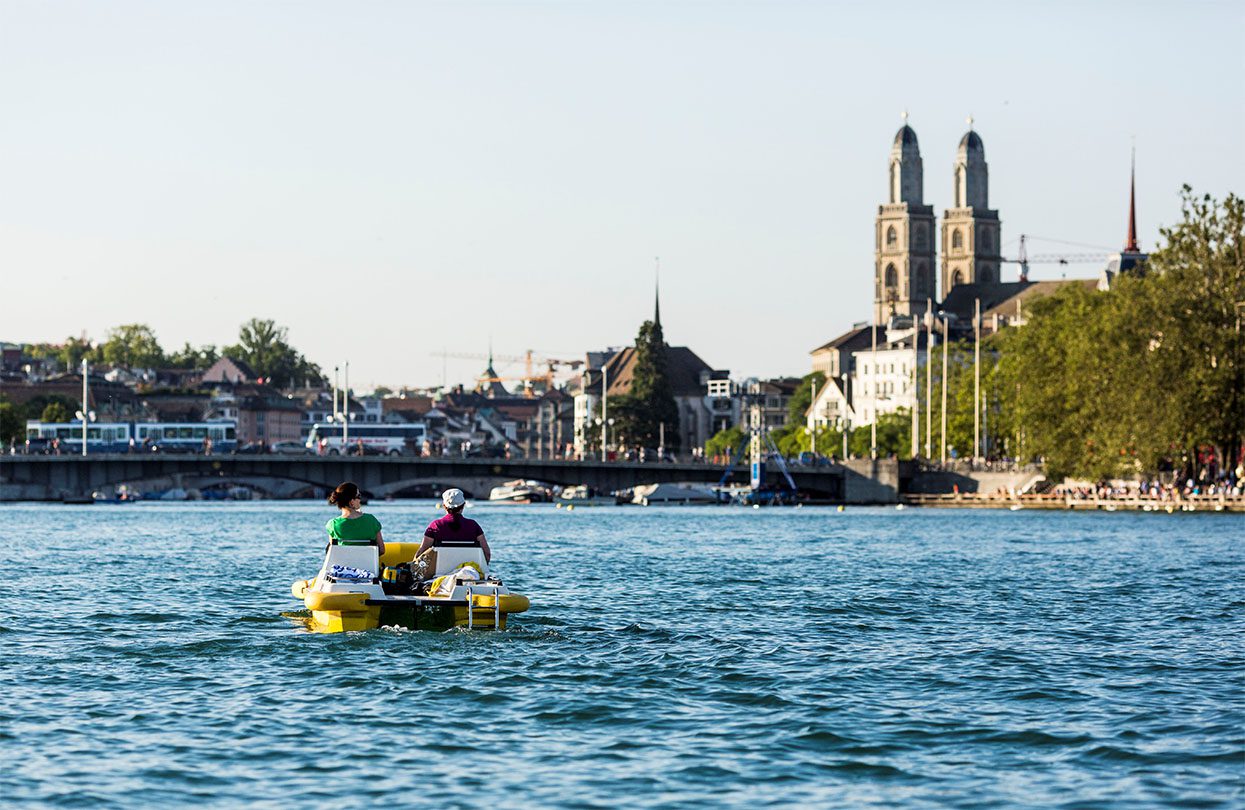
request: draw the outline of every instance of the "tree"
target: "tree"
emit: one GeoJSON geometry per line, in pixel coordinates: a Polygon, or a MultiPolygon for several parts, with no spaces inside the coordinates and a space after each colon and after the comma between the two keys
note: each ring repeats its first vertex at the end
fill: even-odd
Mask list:
{"type": "Polygon", "coordinates": [[[1142,271],[1119,275],[1106,294],[1074,284],[1032,305],[1027,326],[1003,331],[988,343],[999,358],[984,387],[995,399],[997,426],[1006,430],[1018,457],[1043,457],[1049,475],[1105,478],[1179,468],[1192,477],[1199,460],[1212,456],[1227,467],[1239,461],[1245,427],[1245,344],[1238,318],[1245,314],[1245,201],[1231,194],[1222,204],[1207,196],[1197,199],[1188,187],[1183,188],[1183,221],[1161,231],[1166,242],[1152,255],[1142,271]]]}
{"type": "MultiPolygon", "coordinates": [[[[706,441],[705,448],[705,454],[710,457],[719,456],[724,458],[738,449],[747,436],[747,431],[739,425],[719,431],[706,441]]],[[[740,461],[737,457],[734,461],[740,461]]]]}
{"type": "Polygon", "coordinates": [[[323,375],[318,366],[310,362],[287,342],[288,330],[272,321],[252,318],[241,326],[239,336],[239,344],[228,346],[222,350],[222,354],[245,362],[259,375],[276,387],[283,388],[299,383],[321,382],[323,375]]]}
{"type": "Polygon", "coordinates": [[[151,369],[163,365],[164,353],[152,329],[144,324],[125,324],[110,330],[104,342],[100,347],[100,354],[104,362],[127,369],[151,369]]]}
{"type": "Polygon", "coordinates": [[[660,321],[644,321],[637,336],[631,388],[627,396],[613,398],[609,404],[611,416],[615,418],[615,431],[629,442],[647,447],[656,447],[661,439],[661,425],[665,425],[665,442],[667,448],[677,449],[679,444],[677,407],[668,378],[666,348],[660,321]]]}
{"type": "Polygon", "coordinates": [[[1148,264],[1156,298],[1143,298],[1138,307],[1154,318],[1148,343],[1154,356],[1153,370],[1159,375],[1176,373],[1180,392],[1171,406],[1178,408],[1181,424],[1178,437],[1191,460],[1198,445],[1214,445],[1221,460],[1235,461],[1240,458],[1245,427],[1245,271],[1245,200],[1230,193],[1221,204],[1209,195],[1197,198],[1187,184],[1182,190],[1182,221],[1160,232],[1167,243],[1151,256],[1148,264]]]}
{"type": "Polygon", "coordinates": [[[825,384],[825,374],[820,371],[815,371],[803,377],[800,384],[793,393],[788,403],[788,423],[798,423],[802,425],[806,423],[806,413],[812,402],[814,384],[820,391],[825,384]]]}
{"type": "MultiPolygon", "coordinates": [[[[910,457],[911,418],[909,409],[904,409],[879,415],[877,421],[877,450],[879,459],[894,456],[905,459],[910,457]]],[[[849,454],[866,459],[871,456],[872,428],[868,425],[856,426],[850,433],[849,446],[849,454]]]]}
{"type": "Polygon", "coordinates": [[[80,338],[68,337],[57,352],[57,356],[67,372],[73,372],[79,368],[83,359],[93,360],[98,359],[96,350],[86,338],[80,338]]]}
{"type": "Polygon", "coordinates": [[[215,345],[205,345],[197,349],[191,346],[190,342],[185,342],[183,347],[168,356],[165,362],[172,368],[199,370],[207,369],[220,357],[215,345]]]}
{"type": "Polygon", "coordinates": [[[25,414],[23,409],[14,403],[6,400],[0,400],[0,443],[9,444],[23,441],[25,432],[25,414]]]}
{"type": "Polygon", "coordinates": [[[60,402],[51,402],[44,407],[39,421],[50,423],[67,423],[72,421],[72,416],[71,411],[60,402]]]}

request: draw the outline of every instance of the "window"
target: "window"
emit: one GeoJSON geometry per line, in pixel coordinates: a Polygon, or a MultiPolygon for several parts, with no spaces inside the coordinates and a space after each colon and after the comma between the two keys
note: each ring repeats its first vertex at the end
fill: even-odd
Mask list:
{"type": "Polygon", "coordinates": [[[897,272],[895,266],[892,264],[888,264],[885,271],[885,286],[889,288],[897,286],[897,272]]]}
{"type": "Polygon", "coordinates": [[[963,283],[963,276],[961,270],[955,270],[952,280],[952,286],[956,286],[963,283]]]}
{"type": "Polygon", "coordinates": [[[897,242],[897,234],[894,226],[888,226],[886,234],[886,244],[887,248],[894,248],[897,242]]]}
{"type": "Polygon", "coordinates": [[[963,234],[961,229],[957,228],[953,230],[952,239],[952,249],[961,249],[963,246],[963,234]]]}

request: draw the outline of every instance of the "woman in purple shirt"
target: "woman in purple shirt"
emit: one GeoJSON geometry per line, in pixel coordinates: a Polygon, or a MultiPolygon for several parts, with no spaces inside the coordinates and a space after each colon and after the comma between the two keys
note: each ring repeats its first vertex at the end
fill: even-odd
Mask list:
{"type": "Polygon", "coordinates": [[[491,551],[482,529],[476,521],[462,516],[466,501],[463,493],[459,488],[445,490],[442,497],[442,503],[448,514],[431,522],[425,533],[417,555],[417,559],[433,546],[435,541],[466,542],[474,542],[482,549],[486,562],[491,561],[491,551]]]}

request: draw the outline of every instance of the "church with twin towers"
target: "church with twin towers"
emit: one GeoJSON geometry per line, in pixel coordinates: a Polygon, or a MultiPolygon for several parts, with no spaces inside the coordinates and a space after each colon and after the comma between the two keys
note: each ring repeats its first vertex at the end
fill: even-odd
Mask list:
{"type": "Polygon", "coordinates": [[[916,132],[908,125],[906,120],[894,137],[889,162],[888,201],[879,206],[876,223],[875,274],[873,323],[884,324],[892,318],[922,314],[961,284],[994,284],[1001,281],[1000,228],[998,212],[989,208],[988,171],[982,139],[971,127],[960,140],[953,169],[954,206],[943,212],[939,241],[935,239],[936,222],[933,207],[924,202],[923,164],[916,132]],[[941,259],[937,256],[936,244],[942,244],[941,259]]]}

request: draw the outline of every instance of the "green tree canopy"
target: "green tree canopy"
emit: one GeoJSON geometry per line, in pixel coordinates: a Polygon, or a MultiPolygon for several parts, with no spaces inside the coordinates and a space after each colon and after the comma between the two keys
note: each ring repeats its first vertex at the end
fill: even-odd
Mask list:
{"type": "Polygon", "coordinates": [[[798,423],[802,425],[806,423],[806,412],[812,403],[814,385],[820,391],[825,382],[825,374],[820,371],[815,371],[802,378],[801,382],[789,400],[788,405],[788,423],[798,423]]]}
{"type": "Polygon", "coordinates": [[[51,402],[44,407],[40,417],[40,421],[55,423],[66,423],[72,421],[73,417],[72,413],[65,405],[60,402],[51,402]]]}
{"type": "Polygon", "coordinates": [[[55,354],[67,372],[73,372],[79,369],[82,359],[95,360],[99,359],[98,352],[86,338],[80,338],[68,337],[55,354]]]}
{"type": "Polygon", "coordinates": [[[6,445],[24,441],[26,419],[24,409],[12,402],[3,399],[0,403],[0,442],[6,445]]]}
{"type": "MultiPolygon", "coordinates": [[[[1120,274],[1106,293],[1075,283],[1029,306],[1027,325],[1003,330],[983,343],[982,390],[991,448],[1024,460],[1043,459],[1050,475],[1100,478],[1153,473],[1171,467],[1193,473],[1198,458],[1211,448],[1221,464],[1233,465],[1240,457],[1245,426],[1245,260],[1245,201],[1231,194],[1221,203],[1208,196],[1197,198],[1187,186],[1183,189],[1182,222],[1161,231],[1164,241],[1141,271],[1120,274]]],[[[973,413],[971,344],[952,347],[948,376],[948,443],[970,448],[973,413]]],[[[934,419],[939,419],[941,365],[935,356],[934,419]]]]}
{"type": "Polygon", "coordinates": [[[189,342],[185,342],[183,347],[169,355],[166,359],[167,364],[173,368],[200,370],[208,369],[220,356],[215,345],[205,345],[196,349],[189,342]]]}
{"type": "Polygon", "coordinates": [[[224,347],[221,354],[246,362],[257,374],[277,387],[284,388],[297,384],[320,383],[324,376],[319,367],[309,361],[287,342],[288,330],[274,321],[253,318],[242,325],[239,335],[239,344],[224,347]]]}
{"type": "Polygon", "coordinates": [[[125,324],[110,330],[99,350],[100,358],[106,363],[128,369],[150,369],[163,365],[164,353],[152,329],[144,324],[125,324]]]}
{"type": "Polygon", "coordinates": [[[720,431],[706,441],[705,446],[705,454],[710,457],[717,456],[724,457],[738,449],[747,436],[747,432],[742,426],[734,426],[720,431]]]}
{"type": "Polygon", "coordinates": [[[615,431],[629,443],[649,447],[656,447],[660,441],[661,425],[665,425],[666,448],[677,449],[679,444],[677,407],[668,377],[666,347],[660,323],[655,321],[644,321],[637,336],[631,388],[627,397],[616,397],[609,402],[610,416],[615,419],[615,431]]]}

